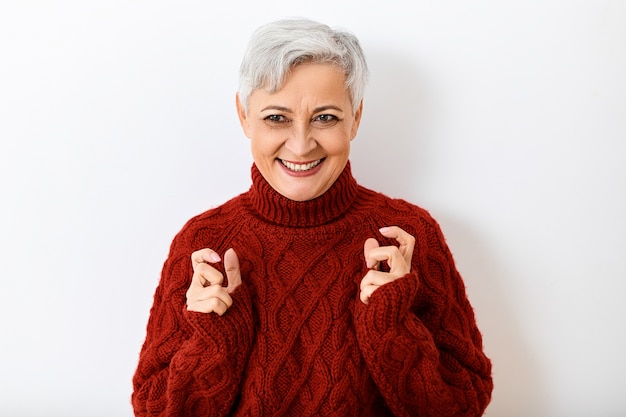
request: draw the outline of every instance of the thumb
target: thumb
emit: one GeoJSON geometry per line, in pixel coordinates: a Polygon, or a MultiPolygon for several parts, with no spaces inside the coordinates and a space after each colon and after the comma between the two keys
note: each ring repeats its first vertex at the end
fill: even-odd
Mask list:
{"type": "Polygon", "coordinates": [[[233,291],[242,283],[241,277],[239,261],[238,257],[236,253],[233,248],[229,248],[224,255],[224,267],[228,281],[227,290],[230,295],[233,291]]]}
{"type": "Polygon", "coordinates": [[[379,247],[379,244],[377,240],[373,238],[369,238],[365,241],[364,246],[364,255],[366,263],[367,268],[378,268],[378,262],[374,260],[370,260],[369,255],[369,254],[371,250],[379,247]]]}

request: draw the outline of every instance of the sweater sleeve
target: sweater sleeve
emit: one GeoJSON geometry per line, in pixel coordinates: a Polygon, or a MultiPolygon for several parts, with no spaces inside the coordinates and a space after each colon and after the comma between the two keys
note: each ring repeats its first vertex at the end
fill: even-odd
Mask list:
{"type": "Polygon", "coordinates": [[[493,385],[490,361],[483,352],[482,337],[477,327],[473,310],[466,296],[464,285],[438,225],[431,219],[423,223],[416,234],[416,248],[413,259],[413,271],[406,276],[381,287],[372,294],[368,306],[357,300],[355,310],[355,322],[358,341],[370,372],[390,408],[396,416],[457,416],[472,417],[481,416],[490,401],[493,385]]]}
{"type": "Polygon", "coordinates": [[[250,294],[244,282],[232,295],[234,303],[223,316],[187,311],[185,295],[193,272],[188,251],[177,251],[173,243],[170,255],[164,265],[161,280],[155,294],[148,322],[146,338],[140,353],[138,366],[133,377],[132,405],[136,416],[187,416],[192,415],[219,416],[228,415],[238,393],[244,366],[251,347],[253,323],[250,294]]]}

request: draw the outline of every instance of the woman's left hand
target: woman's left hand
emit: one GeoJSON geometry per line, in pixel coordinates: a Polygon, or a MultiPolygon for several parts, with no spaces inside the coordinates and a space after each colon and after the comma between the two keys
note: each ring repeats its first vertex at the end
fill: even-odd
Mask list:
{"type": "Polygon", "coordinates": [[[394,226],[380,228],[380,233],[386,237],[396,239],[400,246],[385,246],[381,247],[376,239],[372,238],[368,238],[364,245],[364,253],[366,265],[370,269],[361,282],[360,287],[360,298],[363,303],[368,304],[372,293],[381,286],[404,276],[411,271],[411,262],[416,238],[399,227],[394,226]],[[384,261],[388,264],[389,272],[380,271],[380,263],[384,261]]]}

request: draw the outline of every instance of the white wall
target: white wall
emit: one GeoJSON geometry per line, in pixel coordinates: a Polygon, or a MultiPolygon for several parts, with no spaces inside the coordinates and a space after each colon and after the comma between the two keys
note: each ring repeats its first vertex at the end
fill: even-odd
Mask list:
{"type": "Polygon", "coordinates": [[[617,0],[423,1],[320,0],[301,7],[291,1],[257,2],[155,1],[59,1],[0,0],[0,257],[0,416],[130,416],[130,385],[160,269],[173,236],[188,218],[248,188],[250,160],[247,141],[239,129],[234,109],[238,64],[246,42],[254,27],[278,17],[302,15],[349,28],[360,37],[370,61],[372,75],[362,128],[353,148],[353,168],[360,183],[425,206],[440,221],[466,281],[488,352],[494,363],[495,391],[487,415],[497,417],[608,417],[626,414],[623,376],[626,371],[626,283],[626,2],[617,0]]]}

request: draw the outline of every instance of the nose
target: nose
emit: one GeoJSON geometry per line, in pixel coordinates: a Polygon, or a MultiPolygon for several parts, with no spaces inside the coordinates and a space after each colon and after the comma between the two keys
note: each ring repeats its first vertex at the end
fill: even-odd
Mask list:
{"type": "Polygon", "coordinates": [[[289,132],[289,136],[286,138],[285,147],[295,156],[304,156],[317,147],[317,143],[313,135],[313,133],[308,122],[302,121],[293,121],[292,127],[289,132]]]}

